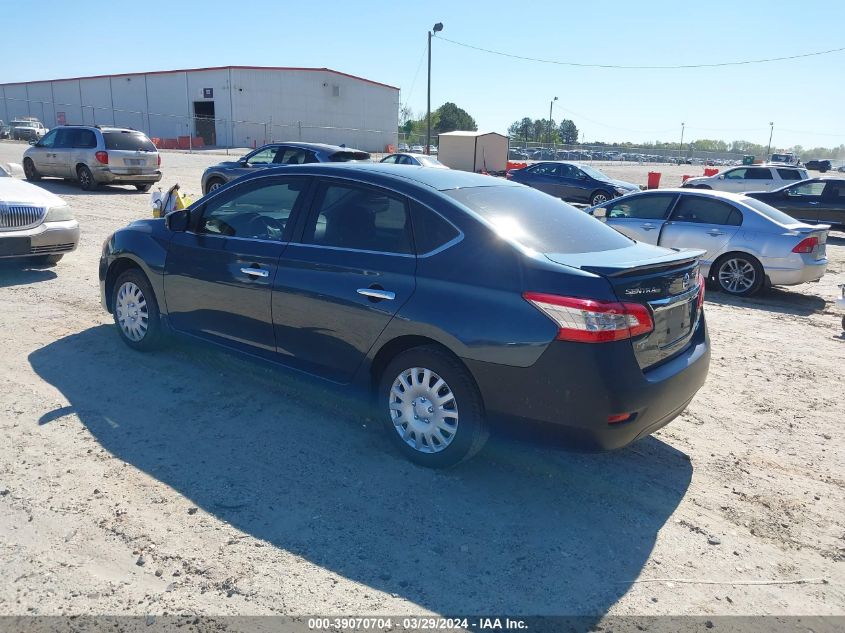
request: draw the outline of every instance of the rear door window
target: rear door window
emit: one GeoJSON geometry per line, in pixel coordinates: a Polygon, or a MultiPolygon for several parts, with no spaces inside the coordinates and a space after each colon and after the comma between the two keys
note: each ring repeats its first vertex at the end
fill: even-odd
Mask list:
{"type": "Polygon", "coordinates": [[[560,173],[560,165],[547,163],[538,165],[528,168],[528,172],[534,175],[545,176],[558,176],[560,173]]]}
{"type": "Polygon", "coordinates": [[[378,189],[345,184],[325,183],[318,192],[317,203],[306,225],[302,243],[338,248],[396,254],[413,254],[410,222],[406,200],[378,189]]]}
{"type": "Polygon", "coordinates": [[[88,149],[97,147],[97,141],[96,136],[93,131],[85,129],[77,129],[75,132],[75,137],[73,141],[73,147],[78,148],[83,148],[88,149]]]}
{"type": "Polygon", "coordinates": [[[682,196],[674,209],[671,217],[672,221],[693,223],[738,226],[742,224],[742,214],[731,205],[722,201],[703,197],[704,196],[682,196]]]}
{"type": "Polygon", "coordinates": [[[781,178],[781,179],[790,181],[793,180],[802,180],[801,174],[798,170],[792,169],[788,169],[778,168],[777,171],[781,178]]]}
{"type": "Polygon", "coordinates": [[[824,199],[827,200],[841,203],[845,203],[845,183],[840,182],[832,182],[827,184],[824,190],[823,195],[824,199]]]}
{"type": "Polygon", "coordinates": [[[641,195],[621,200],[613,204],[607,206],[608,212],[606,217],[621,219],[630,218],[634,219],[661,220],[666,218],[676,196],[672,194],[657,194],[653,195],[641,195]]]}
{"type": "Polygon", "coordinates": [[[745,178],[752,180],[772,180],[772,175],[770,168],[753,167],[746,170],[745,178]]]}
{"type": "Polygon", "coordinates": [[[103,132],[103,135],[106,149],[111,150],[136,151],[142,151],[153,152],[157,151],[155,147],[150,140],[144,134],[137,132],[103,132]]]}

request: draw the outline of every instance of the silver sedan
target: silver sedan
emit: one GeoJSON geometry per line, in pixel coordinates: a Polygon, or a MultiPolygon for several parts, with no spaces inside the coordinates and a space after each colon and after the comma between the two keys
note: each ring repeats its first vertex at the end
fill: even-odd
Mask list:
{"type": "Polygon", "coordinates": [[[667,247],[704,249],[706,253],[701,258],[702,273],[726,293],[742,296],[751,295],[767,285],[794,285],[818,280],[824,275],[828,261],[826,257],[826,244],[829,226],[805,224],[760,201],[741,194],[691,189],[661,189],[630,194],[586,210],[591,214],[634,240],[667,247]]]}

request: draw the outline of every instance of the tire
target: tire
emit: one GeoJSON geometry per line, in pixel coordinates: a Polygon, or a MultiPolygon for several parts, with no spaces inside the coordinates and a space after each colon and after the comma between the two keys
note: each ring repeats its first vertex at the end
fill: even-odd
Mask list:
{"type": "Polygon", "coordinates": [[[703,190],[712,190],[712,187],[708,185],[702,184],[703,185],[698,185],[694,187],[703,190]]]}
{"type": "Polygon", "coordinates": [[[50,255],[44,255],[31,258],[31,259],[36,265],[51,266],[56,265],[62,258],[64,254],[52,254],[50,255]]]}
{"type": "Polygon", "coordinates": [[[148,192],[151,189],[152,185],[148,183],[149,184],[138,184],[134,185],[137,190],[138,191],[144,193],[148,192]]]}
{"type": "Polygon", "coordinates": [[[77,168],[77,180],[79,183],[81,189],[85,191],[91,191],[96,189],[98,185],[94,179],[92,173],[88,167],[84,165],[79,165],[77,168]]]}
{"type": "Polygon", "coordinates": [[[407,459],[421,466],[432,468],[447,468],[469,459],[482,448],[489,435],[484,416],[483,402],[472,377],[467,370],[457,359],[441,348],[434,346],[424,346],[406,350],[395,357],[385,369],[381,377],[378,393],[378,406],[384,421],[386,431],[394,444],[407,459]],[[434,403],[434,397],[446,398],[438,408],[434,403]],[[421,416],[427,413],[434,413],[430,422],[421,416]],[[438,409],[446,414],[438,416],[438,409]]]}
{"type": "Polygon", "coordinates": [[[828,170],[828,168],[826,167],[822,167],[819,169],[820,173],[826,173],[828,170]]]}
{"type": "Polygon", "coordinates": [[[137,267],[126,271],[120,275],[114,285],[112,297],[112,307],[114,320],[122,340],[130,347],[139,351],[151,351],[160,347],[164,339],[164,333],[160,318],[156,297],[146,276],[137,267]]]}
{"type": "Polygon", "coordinates": [[[735,296],[750,296],[758,292],[764,284],[764,273],[762,267],[757,259],[743,253],[730,253],[720,258],[713,267],[713,280],[717,288],[727,294],[735,296]]]}
{"type": "Polygon", "coordinates": [[[613,196],[608,192],[604,190],[600,190],[593,193],[590,199],[590,206],[595,206],[604,202],[608,202],[613,199],[613,196]]]}
{"type": "Polygon", "coordinates": [[[41,179],[41,175],[37,171],[32,160],[29,158],[25,158],[23,162],[24,173],[26,180],[32,182],[36,182],[41,179]]]}
{"type": "Polygon", "coordinates": [[[206,189],[205,194],[211,193],[213,191],[226,184],[224,180],[220,178],[215,178],[210,179],[206,184],[206,189]]]}

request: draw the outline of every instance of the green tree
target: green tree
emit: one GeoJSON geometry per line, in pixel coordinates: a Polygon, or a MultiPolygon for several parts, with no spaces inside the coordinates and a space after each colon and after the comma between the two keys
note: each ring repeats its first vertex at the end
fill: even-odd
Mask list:
{"type": "Polygon", "coordinates": [[[533,122],[529,117],[525,117],[520,120],[514,122],[508,129],[509,136],[516,140],[527,141],[532,140],[533,130],[533,122]]]}
{"type": "Polygon", "coordinates": [[[438,121],[436,126],[432,123],[432,134],[439,134],[458,130],[465,131],[476,131],[477,127],[476,123],[472,116],[452,102],[447,102],[437,109],[438,121]]]}
{"type": "Polygon", "coordinates": [[[560,124],[558,130],[558,134],[562,143],[567,144],[573,144],[578,142],[579,131],[573,121],[565,119],[560,124]]]}

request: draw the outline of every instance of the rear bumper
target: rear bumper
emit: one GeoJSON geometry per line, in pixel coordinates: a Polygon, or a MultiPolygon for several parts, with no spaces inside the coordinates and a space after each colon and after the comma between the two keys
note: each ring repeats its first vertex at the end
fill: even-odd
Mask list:
{"type": "Polygon", "coordinates": [[[595,344],[588,344],[554,341],[532,367],[520,368],[465,360],[479,386],[488,416],[518,424],[554,425],[556,432],[566,436],[589,449],[609,450],[623,447],[659,429],[682,412],[705,381],[709,369],[710,351],[705,319],[702,318],[689,346],[678,356],[654,368],[642,372],[633,353],[630,341],[595,344]],[[625,422],[609,425],[608,416],[633,412],[635,417],[625,422]]]}
{"type": "Polygon", "coordinates": [[[0,258],[9,258],[57,254],[70,252],[76,249],[79,239],[79,226],[77,220],[70,220],[59,222],[46,222],[32,229],[17,231],[0,232],[0,243],[5,238],[28,238],[29,244],[27,248],[8,254],[0,255],[0,258]]]}
{"type": "Polygon", "coordinates": [[[765,273],[769,279],[772,285],[796,285],[809,282],[817,281],[825,274],[828,261],[827,258],[809,263],[805,263],[799,267],[793,268],[779,268],[765,267],[765,273]]]}
{"type": "Polygon", "coordinates": [[[104,167],[93,170],[94,181],[103,184],[119,184],[123,183],[130,184],[152,184],[160,181],[163,175],[159,170],[137,174],[121,173],[115,172],[107,167],[104,167]]]}

